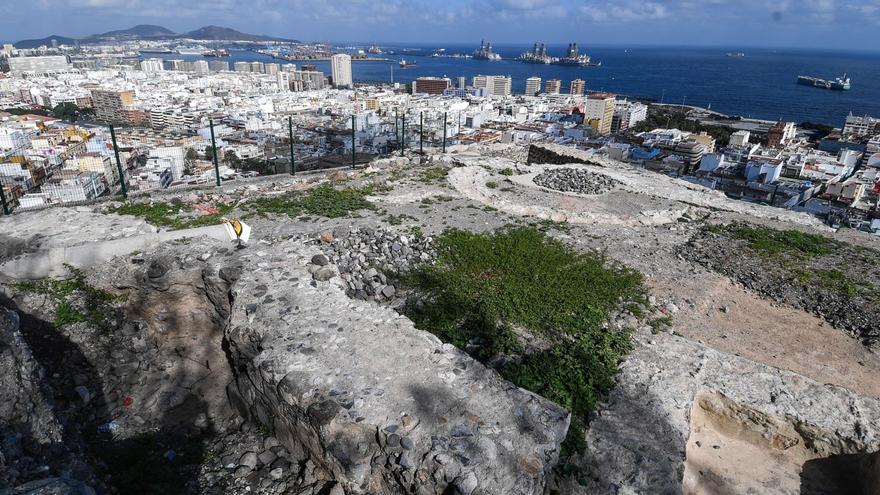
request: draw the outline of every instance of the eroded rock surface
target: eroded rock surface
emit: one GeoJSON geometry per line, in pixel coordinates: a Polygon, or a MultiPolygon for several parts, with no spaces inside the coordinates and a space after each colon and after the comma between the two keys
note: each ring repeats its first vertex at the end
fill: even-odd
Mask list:
{"type": "Polygon", "coordinates": [[[570,416],[562,408],[536,395],[517,388],[459,350],[416,328],[409,321],[387,308],[348,298],[341,286],[314,283],[305,267],[318,250],[300,251],[293,240],[272,254],[258,251],[245,257],[259,257],[258,267],[244,272],[235,289],[237,295],[227,333],[233,363],[239,374],[230,392],[239,408],[266,423],[292,452],[304,452],[326,477],[338,481],[346,493],[404,493],[437,494],[445,493],[542,494],[548,473],[557,460],[560,444],[566,433],[570,416]]]}

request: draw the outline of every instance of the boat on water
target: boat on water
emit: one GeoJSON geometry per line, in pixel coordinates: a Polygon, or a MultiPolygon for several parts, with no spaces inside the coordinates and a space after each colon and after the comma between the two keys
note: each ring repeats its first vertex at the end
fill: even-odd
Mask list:
{"type": "Polygon", "coordinates": [[[399,60],[399,65],[402,69],[403,68],[413,67],[417,65],[415,61],[412,61],[408,62],[404,59],[399,60]]]}
{"type": "Polygon", "coordinates": [[[175,52],[182,55],[203,55],[208,51],[203,48],[195,47],[178,47],[175,52]]]}
{"type": "Polygon", "coordinates": [[[587,55],[580,54],[576,43],[569,43],[567,52],[565,57],[555,57],[551,56],[547,53],[545,43],[535,43],[532,50],[524,53],[519,56],[517,60],[525,63],[540,64],[549,64],[565,66],[586,67],[590,65],[591,58],[587,55]]]}
{"type": "Polygon", "coordinates": [[[548,55],[544,43],[535,42],[532,50],[521,54],[516,60],[526,63],[537,64],[549,64],[553,62],[557,59],[548,55]]]}
{"type": "Polygon", "coordinates": [[[798,84],[810,86],[825,89],[840,91],[846,91],[851,89],[851,80],[845,73],[843,77],[838,77],[832,80],[827,80],[809,76],[798,76],[798,84]]]}
{"type": "Polygon", "coordinates": [[[206,52],[202,55],[205,57],[229,57],[230,55],[229,51],[221,48],[222,49],[217,49],[206,52]]]}
{"type": "Polygon", "coordinates": [[[741,58],[745,57],[745,53],[741,52],[729,52],[725,55],[728,57],[735,58],[741,58]]]}
{"type": "Polygon", "coordinates": [[[478,60],[500,61],[502,59],[500,55],[492,51],[491,43],[481,40],[481,47],[473,52],[473,59],[478,60]]]}

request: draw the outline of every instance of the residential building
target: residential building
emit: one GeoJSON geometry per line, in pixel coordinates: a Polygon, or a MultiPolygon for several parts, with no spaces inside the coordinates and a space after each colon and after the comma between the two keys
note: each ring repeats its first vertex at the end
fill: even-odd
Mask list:
{"type": "Polygon", "coordinates": [[[596,93],[589,96],[586,100],[584,106],[584,122],[595,130],[600,134],[609,134],[611,130],[615,106],[615,95],[608,93],[596,93]]]}
{"type": "Polygon", "coordinates": [[[571,81],[570,88],[570,93],[573,95],[584,95],[585,91],[585,81],[581,79],[576,79],[571,81]]]}
{"type": "Polygon", "coordinates": [[[704,149],[704,153],[714,153],[716,144],[716,140],[712,136],[705,132],[702,132],[698,134],[693,134],[690,136],[690,140],[697,142],[703,145],[704,149]]]}
{"type": "Polygon", "coordinates": [[[546,81],[545,88],[545,94],[560,94],[561,90],[561,80],[557,79],[550,79],[546,81]]]}
{"type": "Polygon", "coordinates": [[[880,133],[880,118],[874,118],[866,115],[864,116],[856,116],[850,113],[846,118],[845,124],[842,133],[845,136],[854,136],[858,137],[867,136],[872,136],[880,133]]]}
{"type": "Polygon", "coordinates": [[[350,88],[353,86],[351,60],[351,56],[346,54],[336,54],[331,57],[331,75],[334,87],[339,88],[350,88]]]}
{"type": "Polygon", "coordinates": [[[11,72],[16,73],[35,73],[39,74],[69,71],[72,67],[67,56],[59,55],[54,55],[50,56],[11,57],[7,59],[7,63],[11,72]]]}
{"type": "Polygon", "coordinates": [[[768,133],[768,147],[776,147],[788,145],[796,136],[797,130],[795,124],[790,122],[786,123],[781,120],[771,127],[768,133]]]}
{"type": "Polygon", "coordinates": [[[641,103],[624,100],[615,101],[611,130],[612,133],[618,133],[626,131],[633,127],[637,124],[647,119],[648,106],[641,103]]]}
{"type": "Polygon", "coordinates": [[[465,89],[466,87],[466,79],[464,76],[460,76],[459,75],[457,83],[458,82],[457,88],[460,89],[465,89]]]}
{"type": "Polygon", "coordinates": [[[233,67],[235,72],[251,72],[251,66],[250,62],[244,61],[239,61],[235,62],[233,67]]]}
{"type": "Polygon", "coordinates": [[[264,65],[264,72],[269,75],[275,75],[279,73],[280,69],[280,68],[279,64],[275,63],[268,63],[264,65]]]}
{"type": "Polygon", "coordinates": [[[131,91],[119,91],[94,89],[96,90],[91,90],[92,101],[95,112],[96,119],[105,122],[130,122],[125,114],[125,110],[133,104],[134,100],[134,93],[131,91]]]}
{"type": "Polygon", "coordinates": [[[751,135],[750,131],[744,130],[734,132],[730,137],[729,142],[729,146],[735,146],[740,147],[749,145],[750,135],[751,135]]]}
{"type": "Polygon", "coordinates": [[[423,94],[442,95],[445,90],[451,88],[451,81],[449,78],[427,77],[419,77],[413,82],[412,89],[412,94],[423,94]]]}
{"type": "Polygon", "coordinates": [[[473,77],[473,87],[479,89],[484,89],[489,96],[508,96],[511,94],[512,78],[509,76],[478,75],[473,77]]]}
{"type": "Polygon", "coordinates": [[[265,73],[265,67],[263,63],[264,62],[254,61],[250,63],[250,72],[255,73],[265,73]]]}
{"type": "Polygon", "coordinates": [[[297,71],[293,73],[293,81],[291,81],[291,86],[294,91],[307,91],[324,89],[325,83],[325,78],[323,73],[318,71],[297,71]]]}
{"type": "Polygon", "coordinates": [[[164,67],[163,60],[159,58],[151,58],[140,61],[140,66],[141,70],[145,72],[159,72],[164,71],[164,67]]]}
{"type": "Polygon", "coordinates": [[[542,79],[538,77],[533,76],[526,79],[525,94],[529,96],[535,96],[540,92],[542,79]]]}
{"type": "Polygon", "coordinates": [[[222,72],[230,70],[229,62],[224,60],[212,60],[208,62],[210,72],[222,72]]]}

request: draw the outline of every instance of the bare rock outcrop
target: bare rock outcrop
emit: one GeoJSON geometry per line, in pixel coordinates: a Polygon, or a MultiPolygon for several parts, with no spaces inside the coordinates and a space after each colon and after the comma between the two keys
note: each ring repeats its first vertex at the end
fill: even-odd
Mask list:
{"type": "Polygon", "coordinates": [[[337,481],[346,494],[444,493],[479,494],[543,494],[549,471],[557,461],[560,444],[568,429],[569,415],[563,408],[506,381],[459,350],[414,327],[412,322],[387,308],[348,298],[341,283],[314,283],[305,266],[317,252],[289,242],[270,253],[257,251],[246,256],[255,257],[255,268],[243,272],[235,288],[236,297],[226,335],[237,376],[229,394],[240,411],[259,417],[292,452],[303,452],[319,475],[337,481]]]}

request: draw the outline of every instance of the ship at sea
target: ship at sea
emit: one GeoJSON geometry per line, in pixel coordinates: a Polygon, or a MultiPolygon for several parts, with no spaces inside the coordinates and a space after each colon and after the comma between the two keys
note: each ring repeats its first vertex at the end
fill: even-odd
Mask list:
{"type": "MultiPolygon", "coordinates": [[[[574,66],[585,67],[590,66],[591,58],[587,55],[580,54],[576,43],[569,43],[566,56],[561,58],[551,56],[547,53],[546,46],[542,43],[535,43],[532,50],[521,54],[516,60],[527,63],[540,64],[550,64],[566,66],[574,66]]],[[[594,66],[599,66],[602,64],[597,64],[594,66]]]]}
{"type": "Polygon", "coordinates": [[[202,55],[205,57],[229,57],[230,55],[229,50],[222,48],[206,52],[202,55]]]}
{"type": "MultiPolygon", "coordinates": [[[[569,66],[590,66],[591,57],[587,55],[580,55],[577,43],[569,43],[566,56],[555,61],[554,63],[558,65],[569,66]]],[[[601,66],[601,62],[594,66],[598,67],[601,66]]]]}
{"type": "Polygon", "coordinates": [[[798,76],[798,84],[811,86],[824,89],[843,91],[851,90],[851,81],[845,73],[843,77],[838,77],[833,80],[827,80],[809,76],[798,76]]]}
{"type": "Polygon", "coordinates": [[[536,64],[550,64],[559,59],[557,59],[548,55],[544,43],[535,42],[533,48],[533,49],[520,55],[517,60],[522,62],[536,64]]]}
{"type": "Polygon", "coordinates": [[[500,61],[502,56],[492,51],[491,43],[481,40],[480,48],[473,52],[473,59],[479,60],[500,61]]]}
{"type": "Polygon", "coordinates": [[[404,58],[399,61],[399,66],[402,68],[406,68],[416,66],[416,62],[414,61],[407,62],[404,58]]]}

